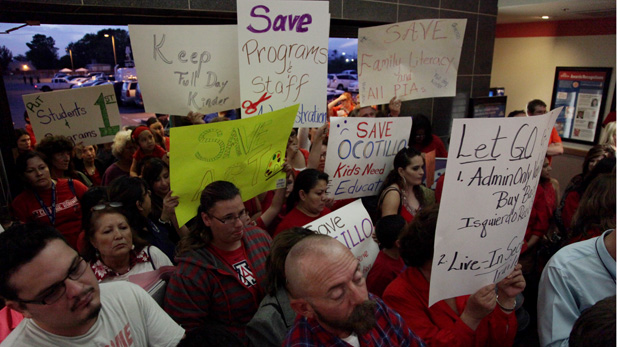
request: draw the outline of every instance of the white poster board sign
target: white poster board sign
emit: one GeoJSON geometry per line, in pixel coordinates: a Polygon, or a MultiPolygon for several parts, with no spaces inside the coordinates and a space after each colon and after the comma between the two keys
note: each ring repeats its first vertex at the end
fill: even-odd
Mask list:
{"type": "Polygon", "coordinates": [[[76,144],[81,142],[85,145],[89,145],[112,142],[115,135],[121,128],[121,120],[117,104],[116,96],[112,85],[97,86],[23,95],[22,97],[35,135],[39,142],[44,136],[57,135],[64,135],[76,144]]]}
{"type": "Polygon", "coordinates": [[[326,99],[329,28],[329,3],[325,1],[249,1],[239,0],[237,4],[239,69],[241,78],[240,89],[242,117],[251,117],[300,103],[294,127],[318,127],[326,122],[327,114],[326,99]]]}
{"type": "Polygon", "coordinates": [[[329,174],[328,195],[336,200],[369,196],[378,194],[387,175],[392,170],[394,157],[398,151],[406,147],[412,124],[411,117],[391,118],[362,118],[332,117],[330,121],[329,140],[324,171],[329,174]]]}
{"type": "Polygon", "coordinates": [[[233,25],[129,25],[132,47],[141,91],[146,112],[180,115],[186,115],[190,110],[205,114],[238,108],[240,104],[237,44],[237,27],[233,25]]]}
{"type": "Polygon", "coordinates": [[[361,200],[359,199],[314,221],[303,227],[317,232],[320,234],[328,235],[338,240],[348,248],[358,260],[362,269],[362,273],[366,277],[374,262],[379,252],[379,247],[372,237],[374,229],[370,216],[364,207],[361,200]]]}
{"type": "Polygon", "coordinates": [[[483,286],[498,282],[507,276],[517,264],[541,172],[551,132],[561,107],[545,115],[530,117],[468,119],[455,119],[452,130],[446,175],[437,224],[430,285],[429,306],[443,299],[474,293],[483,286]]]}
{"type": "Polygon", "coordinates": [[[358,29],[358,67],[361,105],[387,104],[394,95],[401,100],[411,100],[425,98],[455,96],[457,75],[467,19],[426,19],[358,29]]]}

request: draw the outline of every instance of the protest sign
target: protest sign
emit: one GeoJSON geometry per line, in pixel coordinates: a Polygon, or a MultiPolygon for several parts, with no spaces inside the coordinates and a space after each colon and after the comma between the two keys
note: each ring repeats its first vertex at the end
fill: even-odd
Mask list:
{"type": "Polygon", "coordinates": [[[109,85],[98,86],[24,95],[22,96],[35,136],[39,141],[46,136],[55,135],[63,135],[69,138],[74,144],[81,143],[89,145],[112,142],[115,134],[120,130],[121,120],[113,87],[109,85]]]}
{"type": "Polygon", "coordinates": [[[485,285],[498,282],[512,272],[518,260],[541,172],[551,132],[561,108],[541,116],[495,119],[456,119],[453,123],[447,167],[436,232],[430,285],[429,306],[443,299],[474,293],[485,285]]]}
{"type": "Polygon", "coordinates": [[[457,74],[467,19],[426,19],[358,29],[358,65],[361,105],[387,104],[394,95],[401,100],[411,100],[424,98],[454,96],[456,91],[457,74]]]}
{"type": "Polygon", "coordinates": [[[174,194],[179,197],[180,204],[175,208],[178,222],[181,226],[196,215],[202,190],[211,182],[219,180],[231,181],[240,189],[242,197],[245,201],[263,192],[284,187],[286,176],[283,167],[287,142],[298,106],[294,105],[289,107],[253,118],[176,128],[172,128],[170,134],[173,144],[170,154],[170,184],[174,194]]]}
{"type": "Polygon", "coordinates": [[[180,115],[185,115],[190,111],[206,114],[238,108],[240,104],[237,43],[237,27],[233,25],[129,25],[131,40],[140,87],[146,112],[180,115]]]}
{"type": "Polygon", "coordinates": [[[326,102],[329,25],[328,1],[237,1],[239,66],[241,80],[240,89],[242,118],[258,115],[295,104],[300,104],[294,127],[318,127],[326,122],[327,111],[326,102]]]}
{"type": "Polygon", "coordinates": [[[374,262],[379,252],[379,247],[372,237],[374,229],[370,216],[364,207],[361,200],[359,199],[316,220],[303,227],[317,232],[320,234],[328,235],[338,240],[348,248],[359,261],[364,277],[366,277],[374,262]]]}
{"type": "Polygon", "coordinates": [[[407,146],[412,121],[411,117],[393,118],[361,118],[331,117],[328,146],[324,171],[330,175],[330,181],[328,185],[328,195],[336,200],[374,195],[378,194],[386,177],[393,167],[393,160],[398,151],[407,146]]]}

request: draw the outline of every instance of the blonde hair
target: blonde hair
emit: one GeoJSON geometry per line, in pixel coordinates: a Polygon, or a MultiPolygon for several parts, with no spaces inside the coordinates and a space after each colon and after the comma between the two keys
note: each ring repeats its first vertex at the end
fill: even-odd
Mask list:
{"type": "Polygon", "coordinates": [[[616,137],[616,125],[615,121],[614,121],[607,124],[606,125],[602,130],[599,142],[600,145],[604,144],[609,145],[614,147],[616,142],[615,143],[616,137]]]}
{"type": "Polygon", "coordinates": [[[121,157],[125,147],[127,143],[131,141],[131,131],[129,130],[122,130],[118,132],[117,132],[114,138],[113,143],[111,149],[114,156],[119,159],[121,157]]]}

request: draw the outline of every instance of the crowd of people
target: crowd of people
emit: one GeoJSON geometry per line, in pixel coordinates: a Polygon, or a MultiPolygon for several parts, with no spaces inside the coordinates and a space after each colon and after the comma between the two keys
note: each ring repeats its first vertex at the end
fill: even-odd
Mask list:
{"type": "MultiPolygon", "coordinates": [[[[560,198],[559,182],[550,175],[552,157],[564,153],[560,137],[553,132],[541,173],[518,264],[502,281],[482,287],[473,294],[442,300],[429,307],[428,300],[440,193],[424,186],[425,156],[448,157],[445,144],[432,131],[428,117],[415,114],[408,144],[393,157],[393,167],[376,196],[362,199],[375,224],[374,238],[381,249],[368,274],[363,274],[359,261],[342,242],[302,227],[354,200],[333,201],[327,194],[329,175],[323,170],[328,142],[328,124],[316,129],[292,129],[287,145],[285,170],[286,186],[244,201],[241,191],[230,181],[214,181],[203,189],[197,214],[185,225],[179,225],[175,210],[180,201],[170,188],[168,155],[172,142],[166,135],[166,116],[157,114],[142,125],[119,130],[111,144],[83,146],[56,134],[37,141],[28,129],[16,130],[16,167],[24,189],[12,201],[10,215],[2,215],[0,239],[0,337],[3,346],[57,345],[254,346],[498,346],[525,345],[530,330],[538,329],[541,346],[594,345],[615,341],[615,134],[588,151],[580,174],[573,177],[560,198]],[[135,275],[157,271],[172,266],[163,301],[157,303],[146,291],[131,282],[135,275]]],[[[327,104],[330,117],[399,117],[402,103],[393,97],[386,111],[355,105],[348,92],[327,104]]],[[[541,100],[532,100],[525,111],[512,112],[511,116],[533,116],[546,113],[546,106],[541,100]]],[[[185,119],[192,124],[230,120],[226,114],[209,116],[191,113],[185,119]]]]}

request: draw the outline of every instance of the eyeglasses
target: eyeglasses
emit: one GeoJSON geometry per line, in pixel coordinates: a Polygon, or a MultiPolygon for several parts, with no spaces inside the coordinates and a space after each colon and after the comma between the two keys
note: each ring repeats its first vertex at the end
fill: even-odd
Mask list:
{"type": "Polygon", "coordinates": [[[106,202],[108,203],[104,203],[98,204],[96,205],[91,208],[91,211],[99,211],[104,209],[108,207],[117,208],[121,207],[124,205],[120,202],[106,202]]]}
{"type": "Polygon", "coordinates": [[[66,286],[65,281],[68,279],[75,281],[79,279],[84,273],[88,266],[87,262],[81,257],[77,257],[78,263],[71,268],[68,272],[67,276],[62,280],[53,285],[47,289],[44,293],[40,295],[40,299],[31,300],[27,300],[17,299],[17,301],[27,304],[50,305],[58,301],[66,292],[66,286]]]}
{"type": "Polygon", "coordinates": [[[242,223],[242,219],[246,217],[247,212],[246,210],[242,210],[239,214],[238,216],[229,216],[222,218],[222,219],[215,216],[209,214],[211,217],[217,220],[223,224],[233,224],[236,220],[240,220],[242,223]]]}

